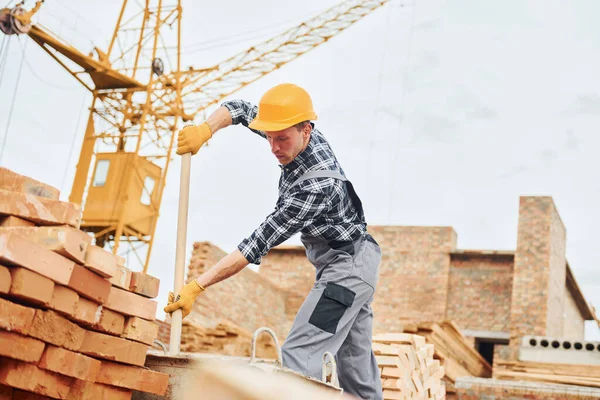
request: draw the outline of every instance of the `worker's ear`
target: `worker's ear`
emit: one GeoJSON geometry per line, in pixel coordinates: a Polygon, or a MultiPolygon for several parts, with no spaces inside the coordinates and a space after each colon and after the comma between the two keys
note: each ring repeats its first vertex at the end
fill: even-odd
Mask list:
{"type": "Polygon", "coordinates": [[[303,127],[302,131],[303,135],[304,138],[308,138],[312,130],[312,125],[308,121],[303,127]]]}

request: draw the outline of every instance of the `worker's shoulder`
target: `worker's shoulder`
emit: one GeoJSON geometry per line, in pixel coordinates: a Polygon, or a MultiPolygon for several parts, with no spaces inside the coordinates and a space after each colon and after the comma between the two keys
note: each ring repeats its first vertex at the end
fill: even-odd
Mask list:
{"type": "Polygon", "coordinates": [[[335,173],[340,171],[336,168],[324,168],[320,169],[312,169],[308,172],[315,175],[303,180],[295,185],[293,192],[305,192],[327,194],[332,194],[341,187],[343,180],[337,177],[328,175],[324,176],[319,176],[319,172],[335,173]]]}

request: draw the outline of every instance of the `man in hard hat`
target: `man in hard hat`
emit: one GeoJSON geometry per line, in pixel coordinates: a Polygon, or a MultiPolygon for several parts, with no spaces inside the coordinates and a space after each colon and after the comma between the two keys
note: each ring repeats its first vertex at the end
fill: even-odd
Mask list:
{"type": "Polygon", "coordinates": [[[236,274],[250,263],[259,264],[269,250],[299,232],[309,260],[316,267],[316,282],[301,307],[282,348],[284,366],[315,378],[321,379],[322,357],[325,352],[330,352],[336,356],[340,386],[347,392],[363,399],[383,399],[378,366],[372,350],[372,335],[373,313],[371,307],[377,282],[381,252],[377,243],[366,231],[366,223],[361,202],[344,173],[328,142],[312,121],[317,119],[310,96],[304,89],[292,84],[281,84],[267,91],[261,99],[258,107],[241,100],[226,101],[201,125],[184,127],[178,134],[177,154],[196,153],[217,131],[231,125],[242,124],[269,141],[272,152],[280,163],[279,197],[275,209],[253,233],[239,244],[237,250],[227,255],[214,266],[184,286],[174,302],[171,295],[164,312],[170,313],[181,307],[184,318],[190,313],[195,299],[205,288],[236,274]]]}

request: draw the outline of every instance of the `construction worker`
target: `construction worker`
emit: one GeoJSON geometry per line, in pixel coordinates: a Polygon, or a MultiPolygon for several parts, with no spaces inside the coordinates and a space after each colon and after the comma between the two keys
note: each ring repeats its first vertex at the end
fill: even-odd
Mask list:
{"type": "Polygon", "coordinates": [[[275,209],[253,233],[239,244],[237,250],[227,255],[214,266],[183,287],[174,303],[172,293],[164,310],[167,314],[181,308],[184,317],[190,313],[196,297],[208,287],[234,275],[251,263],[260,264],[262,258],[272,248],[299,232],[309,260],[316,267],[316,282],[304,302],[282,347],[283,366],[315,378],[321,379],[322,357],[326,351],[336,356],[340,386],[348,393],[362,399],[383,399],[379,370],[372,349],[372,334],[373,314],[371,305],[377,284],[381,252],[377,243],[366,231],[366,223],[361,202],[345,175],[328,142],[312,121],[317,119],[310,96],[304,89],[292,84],[282,84],[269,89],[260,100],[258,107],[241,100],[226,101],[201,125],[184,127],[178,134],[177,154],[196,153],[218,130],[233,125],[242,124],[268,141],[280,165],[279,197],[275,209]]]}

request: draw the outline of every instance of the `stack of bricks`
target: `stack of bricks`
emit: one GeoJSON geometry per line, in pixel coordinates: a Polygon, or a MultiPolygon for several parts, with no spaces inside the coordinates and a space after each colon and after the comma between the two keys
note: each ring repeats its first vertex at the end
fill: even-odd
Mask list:
{"type": "Polygon", "coordinates": [[[163,395],[167,389],[169,376],[144,368],[147,350],[158,334],[158,327],[154,322],[157,303],[151,299],[157,296],[159,280],[148,275],[132,272],[125,267],[124,259],[92,244],[92,237],[79,230],[81,212],[78,205],[58,200],[58,190],[47,185],[0,167],[0,399],[54,398],[59,399],[130,399],[134,390],[163,395]]]}
{"type": "Polygon", "coordinates": [[[434,358],[434,345],[426,343],[425,337],[404,333],[389,333],[377,335],[373,339],[373,350],[380,370],[383,388],[383,400],[440,400],[446,398],[445,386],[442,380],[445,374],[444,367],[440,365],[440,361],[434,358]]]}
{"type": "MultiPolygon", "coordinates": [[[[203,327],[186,320],[183,321],[181,339],[181,351],[193,353],[203,353],[245,357],[251,356],[252,333],[228,321],[222,321],[212,328],[203,327]]],[[[272,338],[268,334],[263,334],[257,337],[256,346],[256,356],[260,358],[275,359],[278,355],[272,338]]],[[[160,322],[160,328],[158,339],[164,343],[168,343],[170,335],[170,325],[164,322],[160,322]]]]}
{"type": "MultiPolygon", "coordinates": [[[[263,326],[271,327],[275,332],[280,340],[286,335],[291,325],[286,313],[286,293],[265,277],[246,267],[234,276],[216,285],[207,288],[205,292],[196,299],[191,313],[185,319],[196,325],[208,328],[214,327],[223,321],[235,321],[240,327],[252,332],[263,326]],[[241,299],[251,299],[251,301],[245,301],[241,299]]],[[[188,271],[187,281],[196,278],[214,265],[226,255],[224,251],[208,242],[196,242],[193,246],[193,250],[188,271]]]]}

